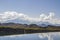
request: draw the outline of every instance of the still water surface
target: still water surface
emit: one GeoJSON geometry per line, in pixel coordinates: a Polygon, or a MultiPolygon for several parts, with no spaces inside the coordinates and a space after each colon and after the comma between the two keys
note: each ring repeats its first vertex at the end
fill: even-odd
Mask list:
{"type": "Polygon", "coordinates": [[[60,32],[52,32],[48,33],[38,33],[32,34],[28,34],[16,35],[4,36],[0,36],[0,40],[60,40],[60,32]]]}

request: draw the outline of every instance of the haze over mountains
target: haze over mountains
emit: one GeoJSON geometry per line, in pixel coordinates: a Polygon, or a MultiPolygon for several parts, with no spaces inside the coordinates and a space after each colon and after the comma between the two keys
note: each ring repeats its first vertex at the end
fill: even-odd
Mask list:
{"type": "Polygon", "coordinates": [[[46,23],[45,25],[44,23],[38,24],[27,24],[15,23],[0,23],[0,26],[4,27],[8,27],[19,28],[35,28],[46,27],[60,27],[60,25],[54,25],[46,23]]]}

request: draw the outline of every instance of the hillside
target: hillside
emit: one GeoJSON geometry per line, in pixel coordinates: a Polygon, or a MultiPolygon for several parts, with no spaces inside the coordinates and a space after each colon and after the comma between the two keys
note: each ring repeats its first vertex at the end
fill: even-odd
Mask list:
{"type": "Polygon", "coordinates": [[[5,35],[6,35],[19,34],[24,34],[31,33],[35,33],[48,32],[60,32],[60,26],[47,25],[47,27],[43,27],[39,25],[33,24],[28,24],[30,25],[24,24],[12,23],[0,23],[0,36],[5,35]]]}

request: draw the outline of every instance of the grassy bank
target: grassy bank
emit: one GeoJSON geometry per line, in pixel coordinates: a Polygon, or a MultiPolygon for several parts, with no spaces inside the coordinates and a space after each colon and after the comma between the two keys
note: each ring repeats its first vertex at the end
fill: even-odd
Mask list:
{"type": "Polygon", "coordinates": [[[60,31],[60,27],[47,27],[35,28],[20,28],[8,27],[1,26],[0,29],[0,36],[8,35],[19,34],[25,34],[32,33],[36,33],[49,32],[59,32],[60,31]]]}

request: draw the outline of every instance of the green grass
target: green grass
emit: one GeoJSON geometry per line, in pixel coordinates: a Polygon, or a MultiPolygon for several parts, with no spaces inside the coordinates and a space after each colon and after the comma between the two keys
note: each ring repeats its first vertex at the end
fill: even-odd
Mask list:
{"type": "Polygon", "coordinates": [[[18,29],[30,30],[60,30],[60,28],[50,27],[46,28],[40,27],[42,28],[20,28],[10,27],[0,26],[0,30],[2,28],[7,28],[18,29]]]}

